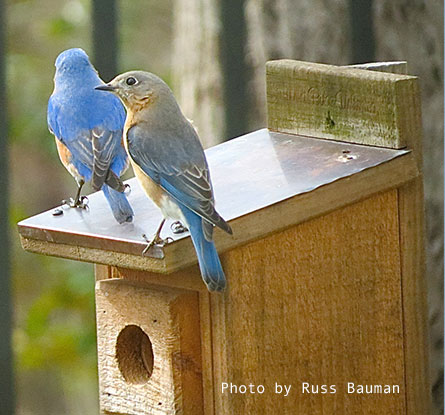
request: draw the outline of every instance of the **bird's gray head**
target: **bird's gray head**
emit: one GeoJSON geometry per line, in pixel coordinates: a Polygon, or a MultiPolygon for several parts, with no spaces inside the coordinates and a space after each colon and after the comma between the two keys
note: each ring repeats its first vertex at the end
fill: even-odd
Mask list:
{"type": "Polygon", "coordinates": [[[128,109],[137,110],[151,106],[161,102],[165,105],[169,103],[176,106],[177,104],[172,92],[166,83],[160,78],[152,73],[141,71],[130,71],[117,76],[107,84],[96,87],[96,89],[110,91],[117,95],[128,109]]]}

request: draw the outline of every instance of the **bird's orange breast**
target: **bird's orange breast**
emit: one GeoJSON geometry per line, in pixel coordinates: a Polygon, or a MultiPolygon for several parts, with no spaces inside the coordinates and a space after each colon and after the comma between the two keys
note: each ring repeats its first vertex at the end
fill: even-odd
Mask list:
{"type": "Polygon", "coordinates": [[[59,157],[62,163],[72,176],[76,178],[77,179],[81,178],[81,176],[71,161],[72,161],[72,155],[69,149],[56,137],[55,139],[59,157]]]}
{"type": "Polygon", "coordinates": [[[134,172],[137,179],[144,191],[151,200],[160,208],[162,204],[162,200],[165,195],[165,191],[146,174],[143,170],[131,156],[130,152],[128,148],[128,132],[131,127],[135,124],[135,117],[133,116],[133,112],[129,110],[127,113],[127,118],[124,127],[123,141],[124,147],[129,157],[134,172]]]}
{"type": "Polygon", "coordinates": [[[64,165],[64,166],[68,168],[69,163],[70,164],[72,156],[70,151],[68,149],[60,140],[56,138],[55,140],[60,160],[64,165]]]}
{"type": "Polygon", "coordinates": [[[162,207],[162,200],[165,196],[165,191],[146,174],[137,164],[132,158],[131,162],[136,177],[144,191],[151,200],[160,208],[162,207]]]}

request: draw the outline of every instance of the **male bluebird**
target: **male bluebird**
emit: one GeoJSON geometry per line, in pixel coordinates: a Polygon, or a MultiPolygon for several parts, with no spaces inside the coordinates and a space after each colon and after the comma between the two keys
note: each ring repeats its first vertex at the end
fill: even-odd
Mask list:
{"type": "MultiPolygon", "coordinates": [[[[195,129],[183,114],[170,89],[165,82],[153,74],[140,71],[131,71],[118,76],[106,85],[97,86],[96,89],[110,91],[120,97],[127,110],[127,116],[124,129],[124,145],[129,155],[135,174],[146,193],[162,211],[164,218],[180,220],[188,226],[196,252],[203,279],[210,291],[222,291],[225,287],[225,276],[212,238],[214,225],[231,234],[231,228],[215,210],[213,193],[208,166],[203,149],[195,129]]],[[[160,232],[165,219],[161,223],[153,239],[144,252],[153,244],[160,241],[160,232]]]]}
{"type": "Polygon", "coordinates": [[[55,136],[59,156],[63,164],[75,179],[78,185],[78,189],[75,199],[70,201],[70,207],[85,207],[84,197],[80,197],[82,187],[85,182],[91,180],[92,187],[96,190],[102,189],[116,220],[120,223],[131,222],[133,218],[133,211],[124,193],[125,187],[119,177],[128,168],[128,159],[122,144],[122,136],[125,119],[125,111],[119,99],[112,95],[93,89],[99,84],[104,84],[91,64],[87,55],[82,49],[74,48],[62,52],[57,58],[55,64],[54,90],[48,102],[47,118],[49,130],[55,136]]]}

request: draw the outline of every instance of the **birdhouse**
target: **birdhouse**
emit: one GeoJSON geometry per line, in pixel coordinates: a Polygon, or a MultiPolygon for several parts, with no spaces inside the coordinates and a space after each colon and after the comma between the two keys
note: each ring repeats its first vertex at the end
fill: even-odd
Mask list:
{"type": "Polygon", "coordinates": [[[28,251],[94,263],[96,276],[96,310],[100,404],[103,414],[148,414],[327,414],[429,414],[429,391],[427,367],[426,298],[424,273],[421,123],[418,78],[402,74],[405,63],[342,67],[287,60],[269,61],[266,68],[268,128],[255,131],[206,150],[214,187],[217,209],[233,228],[233,236],[216,229],[214,236],[228,282],[224,293],[209,293],[201,279],[193,246],[188,233],[175,234],[166,226],[162,236],[170,242],[141,255],[146,243],[141,234],[153,234],[161,218],[159,210],[148,200],[133,178],[129,183],[132,189],[129,199],[136,215],[133,224],[117,225],[101,192],[89,196],[89,210],[65,209],[63,215],[54,217],[51,210],[18,223],[22,245],[28,251]]]}

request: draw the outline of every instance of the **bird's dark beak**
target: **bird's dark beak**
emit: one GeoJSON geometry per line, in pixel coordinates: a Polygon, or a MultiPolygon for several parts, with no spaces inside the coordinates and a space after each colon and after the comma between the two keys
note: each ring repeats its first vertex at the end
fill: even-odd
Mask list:
{"type": "Polygon", "coordinates": [[[116,87],[109,84],[104,84],[106,85],[100,85],[94,88],[97,90],[108,91],[113,91],[117,89],[116,87]]]}

